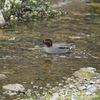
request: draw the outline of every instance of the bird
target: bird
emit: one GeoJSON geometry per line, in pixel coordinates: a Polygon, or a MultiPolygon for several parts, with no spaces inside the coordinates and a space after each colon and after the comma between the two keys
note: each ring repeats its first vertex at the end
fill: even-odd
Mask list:
{"type": "Polygon", "coordinates": [[[47,38],[43,40],[44,41],[39,44],[47,44],[45,45],[47,46],[43,47],[45,52],[51,54],[61,54],[70,52],[73,45],[73,43],[53,43],[51,39],[49,38],[47,38]]]}

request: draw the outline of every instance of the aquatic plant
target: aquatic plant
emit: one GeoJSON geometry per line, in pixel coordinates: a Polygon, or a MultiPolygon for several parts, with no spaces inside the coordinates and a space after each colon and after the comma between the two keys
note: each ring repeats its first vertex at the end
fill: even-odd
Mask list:
{"type": "Polygon", "coordinates": [[[5,2],[0,3],[0,6],[3,6],[1,10],[6,21],[13,20],[22,20],[26,21],[29,20],[27,21],[32,20],[36,20],[49,17],[53,17],[61,15],[63,12],[64,11],[53,9],[49,1],[47,0],[27,0],[29,1],[25,0],[5,0],[5,2]]]}
{"type": "Polygon", "coordinates": [[[32,100],[34,100],[32,96],[30,95],[25,91],[22,91],[32,100]]]}

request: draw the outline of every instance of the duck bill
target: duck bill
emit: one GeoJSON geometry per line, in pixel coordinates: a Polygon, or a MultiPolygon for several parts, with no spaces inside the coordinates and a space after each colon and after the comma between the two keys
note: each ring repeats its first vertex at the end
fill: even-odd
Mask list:
{"type": "Polygon", "coordinates": [[[40,42],[39,45],[43,45],[44,43],[45,42],[40,42]]]}

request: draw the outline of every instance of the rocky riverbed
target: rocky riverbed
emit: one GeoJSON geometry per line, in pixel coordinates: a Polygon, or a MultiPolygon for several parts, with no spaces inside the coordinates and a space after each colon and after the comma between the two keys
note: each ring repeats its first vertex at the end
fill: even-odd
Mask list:
{"type": "Polygon", "coordinates": [[[96,71],[95,73],[96,69],[91,67],[86,67],[88,68],[82,68],[74,73],[72,77],[66,79],[65,83],[67,84],[63,86],[62,84],[60,87],[55,87],[53,88],[49,91],[51,95],[50,100],[62,100],[59,98],[62,98],[64,100],[68,100],[68,98],[71,98],[71,100],[76,100],[80,97],[81,98],[83,98],[83,100],[87,100],[87,99],[91,100],[92,98],[97,96],[97,91],[100,92],[100,73],[96,73],[96,71]]]}
{"type": "Polygon", "coordinates": [[[72,77],[67,79],[66,81],[66,85],[62,86],[64,87],[56,88],[58,87],[51,89],[51,91],[53,95],[50,100],[59,100],[60,98],[60,96],[65,100],[70,97],[71,94],[72,96],[72,100],[77,100],[81,94],[81,98],[84,98],[88,96],[96,96],[97,90],[97,86],[100,91],[100,74],[98,74],[88,69],[82,69],[80,70],[75,72],[74,75],[78,77],[76,78],[72,76],[72,77]],[[54,91],[56,90],[56,92],[52,92],[54,91]],[[80,74],[79,75],[79,76],[76,75],[80,74]],[[90,75],[87,75],[88,74],[90,75]]]}
{"type": "MultiPolygon", "coordinates": [[[[83,100],[87,100],[87,99],[91,100],[92,99],[89,99],[97,96],[97,91],[100,92],[100,73],[97,73],[95,68],[89,67],[85,68],[81,68],[80,70],[74,72],[73,76],[68,78],[64,77],[63,76],[63,81],[60,83],[57,84],[60,85],[52,88],[48,91],[50,100],[61,100],[62,97],[62,100],[68,100],[66,99],[71,98],[71,100],[77,100],[79,98],[83,98],[83,100]],[[64,84],[65,82],[65,86],[64,84]]],[[[23,95],[21,94],[25,95],[23,91],[24,89],[25,91],[24,87],[20,84],[8,84],[4,86],[3,85],[3,89],[6,89],[6,94],[12,96],[19,95],[23,95]]],[[[36,100],[46,100],[47,96],[46,92],[45,94],[44,92],[42,96],[41,97],[39,93],[35,93],[37,94],[37,96],[36,100]]],[[[13,100],[32,100],[29,98],[25,99],[17,98],[13,100]]],[[[26,90],[26,92],[30,95],[32,94],[30,89],[26,90]]],[[[47,89],[44,88],[45,92],[47,89]]]]}

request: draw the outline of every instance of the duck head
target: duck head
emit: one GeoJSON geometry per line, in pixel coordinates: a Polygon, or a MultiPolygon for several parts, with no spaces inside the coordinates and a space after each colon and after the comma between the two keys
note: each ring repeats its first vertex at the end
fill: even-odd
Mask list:
{"type": "Polygon", "coordinates": [[[44,39],[42,43],[39,44],[46,44],[47,47],[51,47],[52,45],[52,40],[50,39],[44,39]]]}

